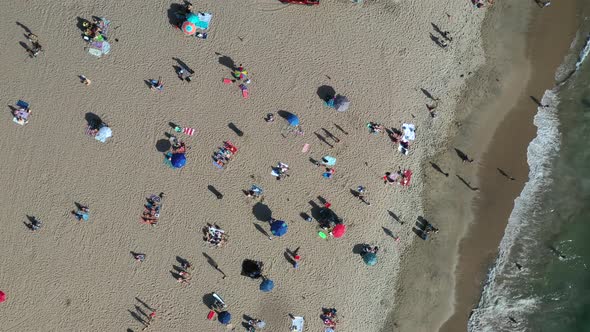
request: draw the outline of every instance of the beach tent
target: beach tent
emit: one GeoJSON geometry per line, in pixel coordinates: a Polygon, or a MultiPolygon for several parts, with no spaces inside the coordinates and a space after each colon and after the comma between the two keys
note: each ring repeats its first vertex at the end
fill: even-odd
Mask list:
{"type": "Polygon", "coordinates": [[[293,316],[292,321],[291,330],[289,331],[296,332],[303,332],[304,330],[304,317],[300,316],[293,316]]]}
{"type": "Polygon", "coordinates": [[[334,238],[341,238],[346,232],[346,226],[343,224],[337,224],[333,229],[331,233],[334,238]]]}
{"type": "Polygon", "coordinates": [[[401,128],[403,133],[402,141],[403,140],[407,141],[411,140],[415,140],[415,126],[414,124],[410,124],[404,123],[401,128]]]}
{"type": "Polygon", "coordinates": [[[182,24],[181,29],[185,35],[194,35],[196,32],[196,25],[188,21],[186,21],[182,24]]]}
{"type": "Polygon", "coordinates": [[[110,51],[110,43],[107,43],[109,42],[103,40],[103,41],[91,41],[88,47],[88,52],[93,55],[97,57],[100,57],[109,53],[110,51]]]}
{"type": "Polygon", "coordinates": [[[6,301],[6,294],[2,291],[0,291],[0,303],[1,303],[5,301],[6,301]]]}
{"type": "Polygon", "coordinates": [[[281,220],[275,220],[270,224],[271,228],[271,233],[276,236],[282,236],[286,234],[287,232],[288,227],[286,222],[281,220]]]}
{"type": "Polygon", "coordinates": [[[252,260],[247,259],[243,261],[242,266],[242,274],[251,278],[256,279],[261,277],[262,275],[262,264],[259,262],[252,260]]]}
{"type": "Polygon", "coordinates": [[[219,311],[218,318],[219,322],[225,325],[228,325],[230,322],[231,318],[231,314],[227,311],[221,311],[220,313],[219,311]]]}
{"type": "Polygon", "coordinates": [[[105,143],[108,138],[112,137],[112,130],[107,126],[102,126],[98,131],[95,137],[95,139],[103,143],[105,143]]]}
{"type": "Polygon", "coordinates": [[[288,114],[286,117],[286,119],[290,126],[295,127],[299,126],[300,121],[299,120],[299,119],[295,114],[289,113],[288,114]]]}
{"type": "Polygon", "coordinates": [[[171,159],[170,161],[172,166],[175,168],[181,168],[185,166],[186,162],[186,157],[184,153],[174,153],[173,155],[172,153],[171,159]]]}
{"type": "Polygon", "coordinates": [[[202,30],[206,30],[209,28],[210,22],[212,18],[212,14],[210,13],[202,12],[195,13],[188,13],[185,20],[193,24],[198,28],[202,30]]]}
{"type": "Polygon", "coordinates": [[[274,283],[272,280],[268,279],[264,279],[260,285],[259,289],[263,292],[271,292],[274,287],[274,283]]]}
{"type": "Polygon", "coordinates": [[[363,261],[369,266],[374,266],[377,262],[378,261],[377,256],[375,253],[366,253],[361,257],[363,257],[363,261]]]}

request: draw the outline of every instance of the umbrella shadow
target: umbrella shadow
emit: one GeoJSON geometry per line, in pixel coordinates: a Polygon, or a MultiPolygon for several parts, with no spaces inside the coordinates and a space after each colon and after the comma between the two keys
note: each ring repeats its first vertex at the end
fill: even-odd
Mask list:
{"type": "Polygon", "coordinates": [[[281,110],[277,111],[277,113],[280,117],[281,117],[286,120],[288,120],[289,116],[290,117],[295,115],[287,111],[281,110]]]}
{"type": "Polygon", "coordinates": [[[85,119],[87,123],[90,128],[96,129],[102,125],[104,123],[102,119],[96,114],[91,112],[87,112],[85,115],[85,119]]]}
{"type": "Polygon", "coordinates": [[[76,16],[77,23],[76,21],[76,26],[81,32],[85,32],[87,28],[83,25],[91,23],[86,19],[82,18],[78,16],[77,18],[76,16]]]}
{"type": "Polygon", "coordinates": [[[216,301],[215,297],[212,295],[215,293],[208,293],[204,295],[203,294],[202,300],[203,304],[207,306],[208,308],[212,308],[216,301]]]}
{"type": "Polygon", "coordinates": [[[311,209],[310,211],[311,215],[315,220],[319,220],[320,218],[320,212],[322,208],[316,203],[316,202],[312,201],[307,202],[311,205],[311,209]]]}
{"type": "Polygon", "coordinates": [[[170,150],[171,146],[171,144],[169,140],[165,139],[161,139],[156,142],[156,148],[158,152],[163,153],[164,153],[170,150]]]}
{"type": "Polygon", "coordinates": [[[363,248],[368,244],[364,243],[359,243],[354,245],[352,250],[353,254],[356,254],[361,255],[363,252],[363,248]]]}
{"type": "Polygon", "coordinates": [[[237,68],[236,67],[234,60],[230,57],[216,52],[214,53],[219,56],[218,60],[219,64],[226,67],[232,71],[233,71],[237,68]]]}
{"type": "Polygon", "coordinates": [[[180,25],[183,21],[185,14],[185,8],[182,4],[176,3],[172,3],[167,11],[167,15],[169,22],[169,24],[176,26],[180,26],[180,25]]]}
{"type": "Polygon", "coordinates": [[[326,102],[328,100],[336,95],[336,92],[334,88],[330,86],[327,85],[323,85],[318,88],[316,92],[318,96],[321,100],[326,102]]]}
{"type": "Polygon", "coordinates": [[[272,212],[268,206],[260,202],[258,202],[253,206],[252,211],[253,214],[258,221],[267,222],[271,219],[272,215],[272,212]]]}

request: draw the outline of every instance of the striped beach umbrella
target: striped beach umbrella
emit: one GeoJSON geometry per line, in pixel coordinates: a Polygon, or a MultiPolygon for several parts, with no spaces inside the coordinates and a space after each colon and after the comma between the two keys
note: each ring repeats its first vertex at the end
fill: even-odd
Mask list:
{"type": "Polygon", "coordinates": [[[182,24],[181,28],[184,34],[185,33],[187,35],[194,35],[196,32],[196,27],[194,23],[187,21],[186,21],[182,24]]]}

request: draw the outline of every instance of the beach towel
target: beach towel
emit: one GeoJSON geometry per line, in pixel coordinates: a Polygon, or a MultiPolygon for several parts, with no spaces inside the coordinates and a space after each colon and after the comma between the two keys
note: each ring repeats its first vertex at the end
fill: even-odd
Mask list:
{"type": "Polygon", "coordinates": [[[304,330],[304,317],[298,316],[294,316],[292,320],[292,325],[290,329],[291,332],[303,332],[304,330]]]}
{"type": "Polygon", "coordinates": [[[322,158],[322,164],[329,166],[333,166],[337,163],[336,162],[337,159],[331,156],[325,156],[323,157],[322,158]]]}
{"type": "Polygon", "coordinates": [[[405,123],[402,126],[403,136],[402,140],[408,141],[411,140],[415,140],[415,127],[413,124],[409,124],[405,123]]]}
{"type": "Polygon", "coordinates": [[[247,87],[245,86],[247,85],[242,84],[238,87],[240,87],[242,94],[242,95],[244,99],[248,99],[249,97],[249,92],[247,87]]]}
{"type": "Polygon", "coordinates": [[[233,83],[233,81],[231,79],[225,78],[224,77],[223,82],[224,84],[228,85],[233,83]]]}
{"type": "Polygon", "coordinates": [[[305,153],[309,151],[310,145],[311,144],[305,143],[302,149],[302,153],[305,153]]]}
{"type": "Polygon", "coordinates": [[[13,117],[13,122],[17,123],[15,124],[23,125],[23,126],[29,122],[23,119],[20,119],[20,120],[15,117],[13,117]]]}
{"type": "Polygon", "coordinates": [[[195,129],[191,128],[183,128],[182,132],[185,134],[190,135],[188,136],[193,136],[195,131],[195,129]]]}

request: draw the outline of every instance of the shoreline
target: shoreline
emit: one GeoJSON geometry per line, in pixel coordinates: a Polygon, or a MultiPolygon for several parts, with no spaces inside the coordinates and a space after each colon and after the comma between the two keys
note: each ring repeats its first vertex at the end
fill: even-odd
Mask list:
{"type": "MultiPolygon", "coordinates": [[[[468,90],[464,91],[455,113],[455,119],[458,129],[443,151],[429,158],[425,156],[422,167],[427,190],[423,196],[424,217],[442,230],[431,240],[423,242],[417,239],[408,253],[396,285],[396,307],[388,320],[390,325],[405,330],[403,325],[396,325],[398,321],[409,320],[408,330],[439,330],[452,332],[466,330],[468,314],[479,297],[487,266],[495,257],[513,202],[524,186],[524,181],[513,181],[509,192],[500,192],[503,186],[494,189],[490,184],[501,184],[497,167],[506,168],[511,175],[523,180],[527,176],[526,149],[535,132],[532,119],[535,113],[526,110],[537,109],[529,97],[529,93],[538,93],[539,99],[547,85],[547,76],[553,77],[556,68],[563,60],[563,49],[567,49],[572,39],[560,42],[560,49],[547,47],[541,42],[547,42],[535,31],[541,31],[539,22],[548,11],[537,13],[539,9],[527,3],[503,6],[498,2],[482,23],[482,31],[492,31],[496,33],[482,36],[486,61],[467,81],[468,90]],[[495,222],[494,234],[490,234],[490,220],[481,218],[477,205],[489,205],[493,212],[487,211],[489,217],[497,220],[498,197],[502,198],[504,226],[495,222]],[[517,128],[520,132],[518,146],[508,154],[497,150],[504,144],[489,144],[497,141],[497,135],[510,137],[517,128]],[[472,164],[464,164],[459,160],[455,147],[477,161],[472,164]],[[434,170],[431,161],[449,174],[446,178],[434,170]],[[471,187],[480,187],[479,191],[468,190],[457,176],[461,176],[471,187]],[[433,289],[417,296],[414,289],[425,286],[433,289]],[[469,239],[484,246],[464,246],[464,239],[469,239]],[[551,59],[548,71],[546,62],[538,63],[540,59],[551,59]],[[464,250],[475,252],[474,257],[464,255],[464,250]],[[467,271],[460,270],[464,264],[474,269],[467,271]],[[536,51],[546,56],[530,58],[536,51]],[[539,73],[544,73],[544,81],[538,79],[539,73]],[[428,262],[429,266],[425,266],[414,262],[428,262]],[[505,126],[506,121],[513,122],[513,126],[505,126]],[[508,28],[498,32],[499,26],[508,28]],[[475,215],[480,222],[474,224],[475,215]],[[487,181],[480,181],[482,175],[487,181]],[[455,283],[462,286],[455,289],[455,283]],[[515,112],[524,108],[525,112],[515,112]],[[524,131],[519,125],[526,126],[524,131]]],[[[561,36],[562,29],[551,29],[551,33],[561,36]]]]}
{"type": "MultiPolygon", "coordinates": [[[[467,329],[467,323],[471,310],[477,305],[489,266],[495,260],[499,244],[514,204],[514,199],[520,194],[528,177],[527,148],[531,141],[536,135],[536,128],[532,121],[537,109],[532,97],[540,100],[546,90],[555,86],[555,73],[568,54],[577,29],[576,20],[571,20],[568,25],[562,24],[575,13],[576,3],[559,3],[546,11],[534,7],[526,38],[527,51],[526,56],[531,68],[530,76],[523,87],[516,90],[520,93],[515,104],[497,127],[490,141],[495,144],[485,144],[485,151],[482,157],[484,164],[478,171],[477,178],[482,194],[474,200],[474,218],[459,246],[459,260],[456,271],[456,285],[454,313],[441,327],[440,332],[462,331],[467,329]],[[508,174],[517,180],[511,181],[503,177],[499,172],[499,168],[506,170],[508,174]]],[[[512,93],[509,84],[498,98],[508,100],[505,96],[512,93]]]]}

